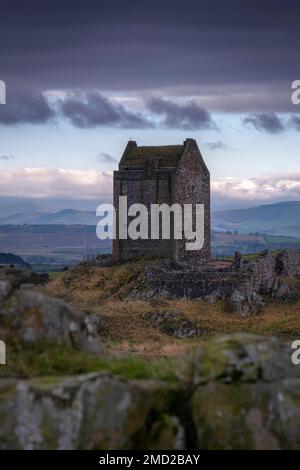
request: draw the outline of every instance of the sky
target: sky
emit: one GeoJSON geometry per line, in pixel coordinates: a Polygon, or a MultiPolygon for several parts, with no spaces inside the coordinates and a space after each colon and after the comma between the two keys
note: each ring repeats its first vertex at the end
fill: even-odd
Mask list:
{"type": "Polygon", "coordinates": [[[287,200],[300,200],[300,105],[291,104],[292,82],[300,79],[300,4],[297,0],[223,1],[214,0],[149,2],[102,0],[52,2],[1,0],[0,79],[6,82],[6,105],[0,105],[0,197],[44,201],[57,200],[65,207],[111,200],[113,173],[129,138],[141,145],[181,144],[187,137],[195,138],[211,173],[213,201],[216,207],[233,206],[241,207],[287,200]]]}

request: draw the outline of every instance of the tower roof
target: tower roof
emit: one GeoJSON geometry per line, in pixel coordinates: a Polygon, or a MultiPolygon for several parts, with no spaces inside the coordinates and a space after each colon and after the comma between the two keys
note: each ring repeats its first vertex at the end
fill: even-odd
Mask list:
{"type": "Polygon", "coordinates": [[[138,168],[146,166],[146,162],[150,161],[157,164],[158,167],[176,167],[178,166],[184,150],[184,145],[151,146],[137,146],[136,141],[129,141],[120,162],[120,169],[133,168],[131,167],[138,168]]]}

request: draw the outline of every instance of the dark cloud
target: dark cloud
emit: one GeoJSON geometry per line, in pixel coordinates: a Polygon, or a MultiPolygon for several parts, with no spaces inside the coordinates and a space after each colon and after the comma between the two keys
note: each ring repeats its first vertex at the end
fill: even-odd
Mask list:
{"type": "Polygon", "coordinates": [[[295,130],[300,132],[300,116],[298,116],[294,115],[290,117],[290,119],[289,124],[291,128],[295,129],[295,130]]]}
{"type": "Polygon", "coordinates": [[[148,108],[152,113],[163,117],[162,125],[167,128],[174,129],[192,130],[207,129],[215,129],[217,128],[209,112],[192,102],[184,103],[186,104],[179,105],[171,101],[165,100],[159,98],[155,98],[149,101],[148,108]]]}
{"type": "Polygon", "coordinates": [[[209,148],[208,149],[212,151],[218,150],[227,151],[232,150],[234,149],[225,143],[221,141],[217,141],[215,142],[209,142],[205,143],[205,146],[209,148]]]}
{"type": "Polygon", "coordinates": [[[39,92],[13,89],[8,89],[7,96],[7,103],[0,106],[0,125],[6,126],[20,124],[43,124],[54,118],[54,112],[43,94],[39,92]]]}
{"type": "Polygon", "coordinates": [[[13,155],[0,155],[0,160],[5,161],[10,161],[15,159],[16,157],[13,155]]]}
{"type": "Polygon", "coordinates": [[[60,109],[64,117],[70,120],[73,125],[80,128],[91,128],[99,126],[115,126],[123,128],[146,128],[152,126],[151,122],[141,115],[141,114],[128,111],[124,106],[113,103],[106,98],[95,92],[90,92],[88,93],[69,96],[60,102],[60,109]]]}
{"type": "MultiPolygon", "coordinates": [[[[61,2],[56,5],[51,0],[22,2],[14,0],[1,0],[0,56],[1,79],[9,83],[44,89],[91,89],[142,92],[146,90],[179,89],[178,95],[187,93],[190,88],[197,89],[199,97],[204,88],[211,87],[212,100],[219,97],[222,102],[222,109],[229,109],[232,102],[234,109],[241,110],[241,106],[251,105],[262,88],[271,91],[262,95],[262,100],[256,100],[256,108],[263,109],[281,110],[291,105],[290,94],[290,83],[299,78],[297,61],[300,38],[299,18],[300,14],[300,1],[293,0],[264,0],[260,2],[235,0],[185,0],[172,0],[144,2],[132,0],[126,2],[119,0],[89,0],[88,5],[82,0],[61,2]],[[225,104],[222,97],[224,88],[245,89],[243,94],[228,91],[230,97],[225,104]],[[252,90],[250,100],[246,90],[252,90]]],[[[210,109],[204,102],[205,109],[210,109]]]]}
{"type": "Polygon", "coordinates": [[[106,153],[100,153],[100,154],[96,156],[96,160],[100,163],[109,164],[113,163],[113,164],[117,163],[117,159],[116,159],[110,155],[106,153]]]}
{"type": "Polygon", "coordinates": [[[252,127],[259,131],[266,132],[272,134],[278,134],[284,132],[285,128],[285,124],[283,120],[274,113],[253,113],[243,119],[244,125],[252,127]]]}

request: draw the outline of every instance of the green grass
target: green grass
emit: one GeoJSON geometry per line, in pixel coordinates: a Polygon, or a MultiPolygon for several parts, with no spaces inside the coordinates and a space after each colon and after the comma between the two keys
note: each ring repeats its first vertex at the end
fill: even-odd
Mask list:
{"type": "Polygon", "coordinates": [[[82,373],[105,371],[118,375],[128,379],[153,379],[166,380],[170,382],[176,381],[177,377],[175,371],[178,370],[179,360],[163,358],[153,361],[129,356],[117,358],[90,354],[76,350],[63,344],[59,345],[46,344],[42,345],[24,345],[23,347],[19,344],[12,345],[12,342],[8,350],[7,366],[0,369],[0,376],[15,376],[25,378],[41,376],[71,375],[82,373]]]}
{"type": "Polygon", "coordinates": [[[53,271],[55,272],[48,272],[48,273],[50,280],[53,279],[55,279],[61,276],[66,272],[64,271],[55,271],[57,272],[53,271]]]}

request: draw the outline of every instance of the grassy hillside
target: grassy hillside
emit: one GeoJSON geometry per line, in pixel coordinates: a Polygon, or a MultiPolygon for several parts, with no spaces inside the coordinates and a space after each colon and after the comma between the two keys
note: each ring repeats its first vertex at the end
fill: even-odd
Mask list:
{"type": "Polygon", "coordinates": [[[213,225],[216,230],[235,230],[241,233],[253,233],[258,232],[263,234],[276,235],[282,235],[300,237],[300,202],[297,201],[266,205],[247,209],[219,211],[214,212],[213,217],[213,225]]]}
{"type": "Polygon", "coordinates": [[[127,295],[135,286],[144,269],[145,262],[140,261],[127,263],[111,268],[89,268],[79,265],[60,275],[41,290],[51,296],[57,296],[82,309],[101,316],[106,332],[102,339],[107,354],[116,357],[122,357],[130,354],[136,357],[150,359],[172,358],[184,355],[192,348],[208,338],[217,334],[242,331],[266,335],[276,335],[288,341],[300,337],[300,301],[292,304],[285,304],[268,299],[267,305],[263,314],[242,318],[225,312],[222,300],[212,305],[204,300],[136,301],[128,300],[127,295]],[[179,339],[163,332],[160,325],[150,320],[151,316],[161,312],[169,312],[170,317],[178,315],[202,330],[201,336],[188,339],[179,339]]]}

